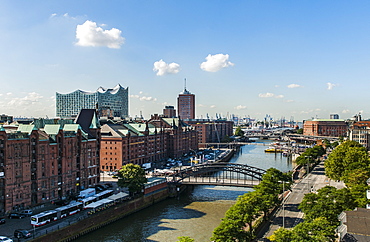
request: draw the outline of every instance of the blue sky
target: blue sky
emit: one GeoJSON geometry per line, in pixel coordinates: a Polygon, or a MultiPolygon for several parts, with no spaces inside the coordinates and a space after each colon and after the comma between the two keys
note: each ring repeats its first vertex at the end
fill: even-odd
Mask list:
{"type": "Polygon", "coordinates": [[[0,8],[0,113],[16,116],[55,117],[55,92],[68,93],[75,90],[94,91],[99,87],[112,88],[118,84],[129,88],[129,112],[132,117],[142,114],[146,118],[150,118],[150,114],[161,113],[165,105],[176,105],[177,96],[184,88],[184,78],[187,78],[187,89],[196,95],[196,116],[200,118],[231,115],[261,119],[267,114],[276,119],[283,117],[300,121],[314,117],[328,118],[331,113],[337,113],[342,118],[349,118],[361,111],[363,118],[370,118],[369,102],[370,78],[370,1],[176,1],[164,0],[142,1],[32,1],[2,0],[0,8]]]}

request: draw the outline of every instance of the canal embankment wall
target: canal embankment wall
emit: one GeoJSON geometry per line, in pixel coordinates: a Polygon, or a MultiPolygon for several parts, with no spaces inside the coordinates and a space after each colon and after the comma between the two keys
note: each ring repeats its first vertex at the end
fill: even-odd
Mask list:
{"type": "MultiPolygon", "coordinates": [[[[47,234],[43,236],[36,238],[31,241],[36,242],[47,242],[54,241],[65,242],[74,240],[81,236],[91,232],[125,217],[136,212],[161,201],[168,198],[168,189],[165,189],[153,194],[147,196],[143,196],[139,198],[122,203],[105,210],[99,212],[82,219],[80,218],[77,222],[53,232],[47,234]]],[[[74,216],[78,217],[78,214],[74,216]]]]}

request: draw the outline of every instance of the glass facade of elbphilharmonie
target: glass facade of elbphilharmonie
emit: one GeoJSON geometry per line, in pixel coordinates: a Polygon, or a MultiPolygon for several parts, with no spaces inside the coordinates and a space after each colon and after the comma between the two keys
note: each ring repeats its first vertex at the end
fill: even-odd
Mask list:
{"type": "Polygon", "coordinates": [[[97,109],[99,117],[119,117],[124,118],[128,117],[128,87],[124,88],[119,84],[112,89],[108,89],[101,87],[99,87],[96,92],[88,92],[77,90],[71,93],[66,94],[56,93],[56,117],[67,118],[76,117],[81,109],[97,109]]]}

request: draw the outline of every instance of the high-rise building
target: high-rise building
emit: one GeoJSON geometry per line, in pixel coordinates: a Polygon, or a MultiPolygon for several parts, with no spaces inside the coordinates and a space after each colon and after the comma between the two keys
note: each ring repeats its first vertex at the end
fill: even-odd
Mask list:
{"type": "Polygon", "coordinates": [[[165,106],[165,108],[163,110],[163,116],[167,118],[172,118],[176,117],[176,109],[175,111],[174,106],[165,106]]]}
{"type": "Polygon", "coordinates": [[[124,88],[119,84],[112,89],[108,89],[101,87],[99,87],[96,92],[88,92],[77,90],[71,93],[66,94],[56,93],[56,116],[63,118],[68,118],[77,116],[81,109],[96,109],[98,112],[98,117],[119,117],[123,118],[128,117],[128,87],[124,88]]]}
{"type": "Polygon", "coordinates": [[[178,99],[178,117],[182,119],[195,119],[195,95],[191,93],[185,88],[183,92],[179,94],[178,99]]]}
{"type": "Polygon", "coordinates": [[[330,119],[339,119],[339,115],[337,114],[330,114],[330,119]]]}

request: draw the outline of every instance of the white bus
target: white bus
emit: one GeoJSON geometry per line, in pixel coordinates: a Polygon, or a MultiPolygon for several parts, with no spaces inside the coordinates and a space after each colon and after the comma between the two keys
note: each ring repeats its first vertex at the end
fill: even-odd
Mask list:
{"type": "Polygon", "coordinates": [[[31,225],[36,227],[44,225],[57,219],[57,214],[58,212],[54,210],[49,210],[38,214],[31,216],[31,225]]]}

